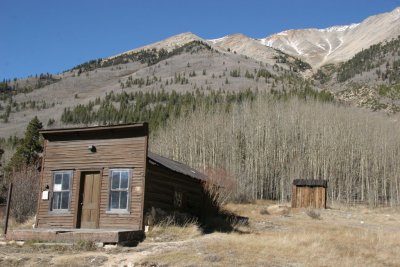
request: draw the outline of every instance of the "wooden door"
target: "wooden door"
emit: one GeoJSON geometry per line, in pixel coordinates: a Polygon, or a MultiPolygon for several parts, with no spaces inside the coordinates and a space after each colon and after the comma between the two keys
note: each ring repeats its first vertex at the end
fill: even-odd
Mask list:
{"type": "Polygon", "coordinates": [[[101,184],[100,173],[96,172],[94,173],[84,173],[82,178],[83,180],[81,184],[82,185],[81,190],[81,194],[80,201],[81,199],[80,226],[82,228],[98,228],[99,215],[100,187],[101,184]]]}

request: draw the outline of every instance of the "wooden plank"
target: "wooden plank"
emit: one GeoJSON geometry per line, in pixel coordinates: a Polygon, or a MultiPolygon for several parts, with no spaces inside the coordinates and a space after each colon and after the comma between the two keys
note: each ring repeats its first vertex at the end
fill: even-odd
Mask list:
{"type": "Polygon", "coordinates": [[[292,185],[292,208],[326,208],[326,188],[317,186],[300,186],[292,185]]]}
{"type": "Polygon", "coordinates": [[[80,195],[82,174],[81,171],[77,171],[76,174],[76,179],[74,179],[73,193],[74,195],[74,203],[72,203],[70,204],[77,207],[74,211],[73,224],[76,228],[80,227],[80,215],[82,214],[79,214],[80,210],[79,206],[80,204],[80,198],[79,200],[80,195]]]}
{"type": "Polygon", "coordinates": [[[159,166],[152,164],[148,164],[148,169],[146,181],[145,207],[144,210],[145,212],[149,211],[152,207],[164,209],[166,211],[178,209],[174,205],[174,197],[175,191],[183,193],[186,205],[179,209],[182,212],[186,212],[198,216],[202,214],[203,197],[203,193],[202,185],[200,181],[159,166]]]}
{"type": "Polygon", "coordinates": [[[45,141],[46,145],[42,176],[41,180],[42,184],[47,184],[51,185],[52,174],[52,170],[75,169],[71,194],[71,207],[69,216],[53,214],[49,211],[49,202],[39,200],[39,205],[37,217],[38,222],[44,226],[51,224],[65,226],[77,225],[77,205],[79,205],[79,188],[80,172],[92,169],[104,169],[104,172],[100,175],[101,179],[101,189],[97,194],[100,212],[91,211],[83,217],[90,218],[98,216],[99,225],[101,225],[101,220],[105,220],[105,222],[111,226],[117,217],[112,214],[107,213],[108,203],[108,172],[110,168],[130,168],[134,169],[134,176],[131,181],[132,188],[130,201],[131,211],[126,220],[121,221],[120,226],[125,225],[131,228],[142,216],[143,212],[145,175],[146,167],[147,137],[147,125],[141,130],[129,130],[122,133],[109,131],[105,134],[81,133],[80,136],[71,133],[68,135],[47,133],[49,139],[45,141]],[[95,154],[91,152],[86,148],[91,144],[95,145],[97,150],[95,154]],[[139,191],[132,190],[139,186],[143,189],[139,191]]]}
{"type": "Polygon", "coordinates": [[[292,208],[296,208],[297,207],[296,203],[297,205],[296,201],[297,203],[297,193],[296,195],[297,187],[294,185],[292,185],[292,197],[291,204],[292,208]]]}
{"type": "MultiPolygon", "coordinates": [[[[41,162],[41,171],[39,185],[39,190],[38,195],[39,193],[37,204],[37,211],[39,211],[41,207],[40,207],[42,202],[41,201],[42,190],[44,190],[43,184],[44,176],[44,169],[46,156],[46,152],[47,140],[44,140],[43,145],[43,150],[41,162]]],[[[39,216],[36,216],[35,227],[36,228],[38,227],[39,223],[39,216]]]]}

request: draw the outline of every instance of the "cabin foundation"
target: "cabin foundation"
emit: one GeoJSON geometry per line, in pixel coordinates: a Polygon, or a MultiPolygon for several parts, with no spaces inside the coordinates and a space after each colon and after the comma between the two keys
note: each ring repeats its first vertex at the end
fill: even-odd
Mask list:
{"type": "Polygon", "coordinates": [[[142,240],[144,235],[142,231],[134,231],[130,229],[57,229],[53,228],[49,229],[37,228],[33,229],[10,230],[7,236],[8,240],[22,241],[30,240],[52,242],[77,242],[83,240],[106,244],[117,244],[142,240]]]}

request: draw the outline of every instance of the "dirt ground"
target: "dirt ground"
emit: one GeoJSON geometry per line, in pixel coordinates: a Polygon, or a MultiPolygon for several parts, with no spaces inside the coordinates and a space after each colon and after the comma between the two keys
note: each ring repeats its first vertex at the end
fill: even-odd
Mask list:
{"type": "Polygon", "coordinates": [[[0,266],[400,266],[400,208],[377,208],[373,209],[360,206],[354,207],[335,206],[325,210],[290,209],[288,206],[266,201],[261,201],[251,204],[228,204],[225,209],[250,219],[248,225],[235,224],[232,231],[221,230],[205,234],[194,222],[181,227],[171,224],[160,225],[152,228],[144,241],[133,247],[96,248],[87,243],[64,246],[44,246],[28,241],[23,245],[11,244],[0,246],[0,266]]]}

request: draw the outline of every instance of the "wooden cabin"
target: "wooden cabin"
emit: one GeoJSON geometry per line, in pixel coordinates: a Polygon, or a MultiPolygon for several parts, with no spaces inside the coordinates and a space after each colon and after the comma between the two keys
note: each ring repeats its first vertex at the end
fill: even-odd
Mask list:
{"type": "Polygon", "coordinates": [[[44,130],[40,132],[44,139],[40,189],[35,228],[40,229],[111,229],[135,231],[143,231],[145,226],[145,215],[153,208],[159,208],[165,211],[178,211],[191,214],[200,218],[210,207],[207,195],[203,190],[204,175],[186,165],[158,155],[148,151],[148,123],[139,123],[126,125],[44,130]]]}
{"type": "Polygon", "coordinates": [[[293,182],[292,191],[292,208],[326,208],[326,204],[327,194],[326,190],[327,188],[327,181],[325,180],[296,179],[295,179],[293,182]]]}

